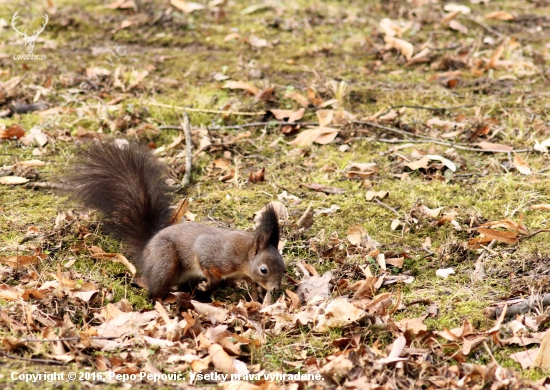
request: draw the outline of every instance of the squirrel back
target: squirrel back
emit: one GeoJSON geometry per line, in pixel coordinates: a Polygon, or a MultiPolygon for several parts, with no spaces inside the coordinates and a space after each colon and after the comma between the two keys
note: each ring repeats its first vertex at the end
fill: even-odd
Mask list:
{"type": "Polygon", "coordinates": [[[79,151],[77,161],[66,177],[70,197],[90,208],[95,209],[102,213],[107,231],[123,242],[132,256],[140,254],[149,240],[158,232],[168,225],[171,218],[171,206],[173,199],[166,183],[166,166],[159,161],[148,148],[133,143],[129,144],[122,142],[94,142],[79,151]]]}

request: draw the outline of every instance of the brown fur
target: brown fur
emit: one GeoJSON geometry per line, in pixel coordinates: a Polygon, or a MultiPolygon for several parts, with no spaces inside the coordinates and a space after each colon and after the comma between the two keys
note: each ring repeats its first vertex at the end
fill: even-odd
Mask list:
{"type": "Polygon", "coordinates": [[[134,144],[121,148],[113,143],[96,143],[81,152],[76,166],[67,177],[69,193],[86,206],[100,211],[106,219],[109,230],[126,245],[145,283],[152,298],[160,298],[173,287],[191,279],[202,280],[198,289],[205,290],[216,287],[222,279],[237,278],[254,281],[269,291],[280,288],[284,270],[284,263],[277,247],[279,240],[279,228],[277,216],[272,207],[268,206],[262,215],[255,233],[227,230],[197,223],[185,223],[169,226],[171,198],[165,183],[165,167],[145,148],[134,144]]]}

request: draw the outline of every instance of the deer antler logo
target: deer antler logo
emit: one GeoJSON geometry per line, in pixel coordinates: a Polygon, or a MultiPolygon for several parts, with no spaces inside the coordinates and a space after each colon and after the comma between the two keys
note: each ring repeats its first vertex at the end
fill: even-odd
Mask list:
{"type": "Polygon", "coordinates": [[[18,11],[13,15],[12,22],[12,26],[16,32],[22,36],[24,41],[25,47],[28,54],[32,53],[34,48],[35,42],[38,36],[45,28],[49,20],[48,16],[45,12],[44,17],[45,21],[40,29],[35,30],[32,36],[27,36],[27,29],[22,33],[16,25],[16,22],[19,16],[18,11]]]}

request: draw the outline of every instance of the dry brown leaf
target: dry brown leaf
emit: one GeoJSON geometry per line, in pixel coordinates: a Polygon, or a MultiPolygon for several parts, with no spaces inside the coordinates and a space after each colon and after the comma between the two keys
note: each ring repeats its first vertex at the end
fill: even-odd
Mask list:
{"type": "Polygon", "coordinates": [[[192,2],[188,2],[184,0],[171,0],[170,2],[173,6],[186,13],[191,13],[197,10],[200,10],[205,9],[205,6],[201,4],[192,2]]]}
{"type": "Polygon", "coordinates": [[[133,276],[135,276],[137,272],[136,268],[135,267],[126,257],[119,253],[98,253],[91,256],[91,257],[95,259],[106,259],[123,264],[133,276]]]}
{"type": "Polygon", "coordinates": [[[369,201],[373,200],[375,198],[384,199],[390,193],[387,191],[373,191],[369,190],[366,194],[366,200],[369,201]]]}
{"type": "Polygon", "coordinates": [[[0,263],[5,264],[13,268],[18,269],[30,266],[38,263],[42,259],[38,256],[28,256],[24,255],[22,256],[16,256],[6,257],[0,258],[0,263]]]}
{"type": "Polygon", "coordinates": [[[7,300],[12,301],[16,300],[22,297],[23,291],[23,290],[4,284],[0,284],[0,298],[3,299],[7,300]]]}
{"type": "Polygon", "coordinates": [[[254,35],[252,35],[248,38],[248,42],[251,46],[260,48],[269,46],[269,44],[267,40],[262,38],[260,38],[254,35]]]}
{"type": "Polygon", "coordinates": [[[208,317],[218,323],[222,323],[227,316],[227,312],[225,309],[211,305],[206,303],[202,303],[194,300],[190,300],[195,310],[195,311],[208,317]]]}
{"type": "Polygon", "coordinates": [[[534,360],[532,366],[540,368],[543,370],[550,370],[550,331],[547,330],[542,339],[540,348],[536,355],[534,360]]]}
{"type": "Polygon", "coordinates": [[[520,364],[522,368],[522,369],[526,369],[530,368],[538,355],[540,348],[537,348],[533,349],[520,352],[515,353],[510,355],[510,358],[514,360],[520,364]]]}
{"type": "Polygon", "coordinates": [[[321,128],[325,128],[332,123],[332,122],[334,118],[334,111],[332,110],[319,110],[316,112],[317,118],[318,116],[319,126],[321,128]]]}
{"type": "Polygon", "coordinates": [[[303,229],[308,229],[313,225],[314,221],[314,213],[312,209],[312,203],[311,201],[308,207],[300,218],[297,223],[298,228],[303,229]]]}
{"type": "Polygon", "coordinates": [[[301,307],[300,300],[297,294],[290,290],[286,289],[285,292],[290,299],[292,304],[292,307],[297,310],[298,309],[301,307]]]}
{"type": "Polygon", "coordinates": [[[386,264],[391,265],[398,268],[402,268],[404,264],[404,257],[400,257],[396,258],[390,258],[386,259],[385,258],[386,264]]]}
{"type": "Polygon", "coordinates": [[[265,175],[264,177],[265,172],[265,168],[263,168],[255,172],[252,172],[251,170],[248,181],[251,183],[264,182],[265,180],[265,175]]]}
{"type": "Polygon", "coordinates": [[[27,183],[30,180],[23,177],[15,176],[3,176],[1,177],[0,178],[0,184],[7,185],[18,185],[27,183]]]}
{"type": "Polygon", "coordinates": [[[427,326],[423,322],[427,316],[421,316],[423,317],[408,319],[410,318],[404,318],[394,324],[403,332],[407,330],[412,330],[414,334],[418,334],[419,332],[427,330],[427,326]]]}
{"type": "Polygon", "coordinates": [[[323,332],[328,332],[332,328],[338,328],[352,323],[363,317],[366,313],[352,304],[346,299],[341,297],[335,299],[327,305],[323,315],[319,316],[315,330],[323,332]]]}
{"type": "Polygon", "coordinates": [[[455,10],[446,14],[445,14],[441,21],[441,24],[445,24],[443,25],[449,24],[450,21],[454,20],[457,16],[461,14],[461,10],[455,10]]]}
{"type": "Polygon", "coordinates": [[[488,64],[487,65],[487,69],[489,69],[496,68],[501,56],[502,56],[504,49],[504,45],[500,45],[495,51],[492,55],[490,60],[488,64]]]}
{"type": "Polygon", "coordinates": [[[521,174],[527,175],[531,175],[532,172],[530,166],[522,159],[515,152],[514,154],[514,158],[512,164],[521,174]]]}
{"type": "Polygon", "coordinates": [[[188,212],[189,202],[188,198],[183,198],[185,199],[180,200],[174,210],[172,214],[172,216],[169,223],[171,225],[180,223],[184,215],[188,212]]]}
{"type": "Polygon", "coordinates": [[[362,242],[364,237],[368,236],[368,233],[362,225],[358,224],[354,224],[349,227],[347,233],[347,237],[350,244],[355,245],[360,245],[362,242]]]}
{"type": "Polygon", "coordinates": [[[484,15],[484,19],[488,20],[492,19],[493,20],[501,20],[506,21],[513,20],[514,16],[510,13],[506,11],[500,10],[501,11],[496,11],[488,13],[489,14],[484,15]]]}
{"type": "Polygon", "coordinates": [[[485,228],[487,227],[496,228],[500,227],[519,232],[519,233],[524,235],[528,235],[529,233],[526,226],[520,222],[516,222],[509,219],[504,219],[500,220],[487,222],[477,227],[485,228]]]}
{"type": "Polygon", "coordinates": [[[292,115],[293,111],[292,110],[272,109],[270,110],[269,110],[274,116],[277,120],[285,120],[283,119],[288,118],[292,115]]]}
{"type": "Polygon", "coordinates": [[[400,336],[393,342],[392,348],[388,357],[378,360],[380,363],[385,364],[393,363],[399,361],[407,360],[407,358],[401,358],[399,357],[403,351],[406,346],[406,340],[405,336],[400,336]]]}
{"type": "Polygon", "coordinates": [[[13,125],[6,129],[0,129],[0,139],[12,139],[14,138],[19,139],[25,136],[25,131],[20,125],[16,124],[13,125]]]}
{"type": "Polygon", "coordinates": [[[290,91],[287,91],[284,96],[284,98],[289,98],[296,101],[299,104],[303,107],[306,108],[310,105],[309,100],[304,96],[298,92],[294,90],[290,91]]]}
{"type": "Polygon", "coordinates": [[[390,49],[394,48],[401,52],[402,55],[408,60],[410,60],[414,53],[414,46],[410,43],[402,39],[397,38],[389,36],[385,36],[384,40],[386,43],[386,49],[390,49]]]}
{"type": "Polygon", "coordinates": [[[481,148],[485,150],[489,150],[508,151],[512,151],[513,147],[506,145],[499,144],[495,143],[485,142],[481,142],[477,143],[473,143],[473,145],[479,146],[481,148]]]}
{"type": "Polygon", "coordinates": [[[482,234],[486,237],[491,240],[496,240],[507,244],[514,245],[518,243],[518,233],[515,232],[499,231],[493,229],[481,228],[476,228],[477,231],[482,234]]]}
{"type": "Polygon", "coordinates": [[[442,120],[438,118],[433,118],[429,120],[426,123],[428,127],[433,128],[434,126],[441,127],[446,130],[455,129],[460,130],[464,130],[466,124],[462,123],[454,122],[442,120]]]}
{"type": "Polygon", "coordinates": [[[292,112],[290,116],[288,117],[288,121],[289,123],[293,123],[298,121],[302,119],[305,113],[305,108],[300,108],[299,110],[292,112]]]}
{"type": "Polygon", "coordinates": [[[379,25],[381,29],[381,32],[385,34],[386,36],[390,36],[392,37],[396,36],[399,38],[403,37],[402,36],[403,30],[394,22],[390,19],[386,18],[384,18],[380,21],[379,25]]]}
{"type": "Polygon", "coordinates": [[[328,271],[322,276],[312,276],[300,262],[298,265],[304,274],[304,278],[299,284],[296,292],[302,302],[311,303],[322,301],[325,301],[330,295],[331,286],[330,281],[332,278],[332,272],[328,271]]]}
{"type": "Polygon", "coordinates": [[[426,169],[428,168],[428,163],[429,165],[430,159],[426,156],[425,156],[420,159],[409,163],[405,163],[404,165],[412,170],[416,170],[421,168],[426,169]]]}
{"type": "Polygon", "coordinates": [[[224,84],[223,88],[236,89],[241,89],[247,91],[253,95],[257,95],[259,93],[259,89],[254,85],[253,84],[241,81],[228,81],[224,84]]]}
{"type": "Polygon", "coordinates": [[[535,204],[537,205],[532,205],[531,204],[530,209],[535,210],[541,210],[550,211],[550,204],[535,204]]]}

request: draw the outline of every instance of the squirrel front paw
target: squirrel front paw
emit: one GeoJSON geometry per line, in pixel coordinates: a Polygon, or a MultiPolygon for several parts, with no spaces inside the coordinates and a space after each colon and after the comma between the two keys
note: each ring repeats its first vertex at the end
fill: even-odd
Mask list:
{"type": "Polygon", "coordinates": [[[198,286],[198,290],[204,292],[210,289],[211,288],[211,284],[210,281],[206,280],[201,282],[200,282],[198,286]]]}

